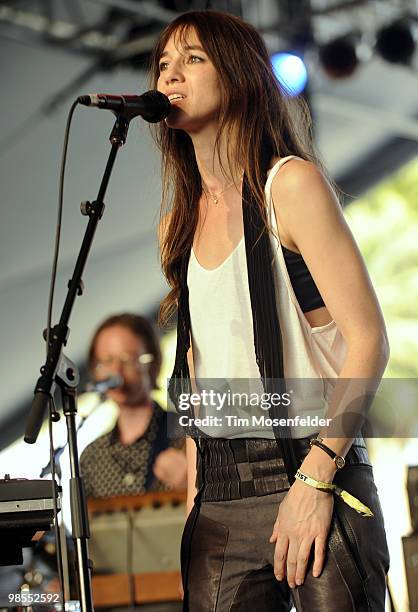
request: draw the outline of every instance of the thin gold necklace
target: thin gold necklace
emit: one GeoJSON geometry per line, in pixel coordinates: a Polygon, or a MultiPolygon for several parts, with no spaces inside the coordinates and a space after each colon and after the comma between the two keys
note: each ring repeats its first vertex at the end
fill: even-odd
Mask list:
{"type": "Polygon", "coordinates": [[[202,188],[205,194],[211,198],[216,206],[218,205],[219,200],[220,196],[224,194],[234,183],[233,181],[226,186],[223,190],[217,193],[212,193],[205,185],[202,180],[202,188]]]}

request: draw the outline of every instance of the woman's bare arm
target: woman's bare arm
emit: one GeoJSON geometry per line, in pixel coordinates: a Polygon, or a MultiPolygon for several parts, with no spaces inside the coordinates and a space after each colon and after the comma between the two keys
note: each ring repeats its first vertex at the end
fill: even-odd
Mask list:
{"type": "MultiPolygon", "coordinates": [[[[388,358],[388,343],[383,316],[365,265],[333,191],[323,175],[312,162],[293,160],[286,163],[283,168],[273,179],[272,190],[275,212],[281,228],[303,256],[328,310],[346,341],[347,352],[325,416],[332,418],[343,413],[347,406],[352,413],[354,406],[361,418],[365,399],[371,396],[384,371],[388,358]]],[[[296,480],[281,505],[270,542],[276,542],[274,568],[276,577],[280,580],[286,575],[290,587],[303,583],[312,544],[315,549],[313,576],[319,576],[324,564],[327,538],[332,514],[333,498],[296,480]]],[[[331,458],[319,448],[313,447],[302,462],[301,471],[318,480],[332,481],[336,468],[331,458]]],[[[340,455],[346,455],[357,429],[353,418],[352,432],[333,431],[331,435],[320,432],[328,446],[340,455]]]]}
{"type": "MultiPolygon", "coordinates": [[[[384,319],[364,262],[333,191],[325,178],[313,163],[299,160],[291,160],[285,164],[273,180],[273,198],[276,215],[282,227],[303,256],[328,310],[347,343],[347,354],[326,416],[334,418],[344,412],[347,405],[352,413],[355,407],[359,412],[358,422],[362,423],[362,399],[372,395],[382,376],[388,359],[389,349],[384,319]],[[355,398],[360,400],[355,406],[355,398]]],[[[315,471],[316,477],[325,479],[332,476],[333,463],[325,453],[315,447],[309,452],[309,468],[315,471]]],[[[344,436],[342,431],[335,431],[333,438],[331,429],[328,435],[324,432],[329,444],[337,454],[345,454],[353,441],[350,435],[344,436]]]]}

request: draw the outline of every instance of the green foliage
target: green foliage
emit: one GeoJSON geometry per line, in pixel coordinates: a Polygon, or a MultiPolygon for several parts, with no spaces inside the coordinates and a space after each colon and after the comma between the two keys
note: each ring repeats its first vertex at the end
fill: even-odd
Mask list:
{"type": "Polygon", "coordinates": [[[346,218],[359,246],[364,258],[385,318],[391,350],[391,357],[384,377],[414,378],[418,376],[418,195],[418,157],[364,196],[346,208],[346,218]]]}

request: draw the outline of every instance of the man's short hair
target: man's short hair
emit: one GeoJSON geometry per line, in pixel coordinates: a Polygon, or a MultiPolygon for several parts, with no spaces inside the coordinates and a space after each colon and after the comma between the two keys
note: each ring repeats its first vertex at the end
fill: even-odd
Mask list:
{"type": "Polygon", "coordinates": [[[91,341],[88,353],[88,369],[93,372],[95,365],[95,350],[97,339],[101,332],[109,328],[117,326],[123,327],[129,330],[136,336],[144,341],[147,352],[153,355],[153,360],[149,365],[149,371],[153,389],[158,389],[157,380],[161,366],[162,358],[159,340],[153,326],[145,317],[130,313],[121,313],[109,317],[102,322],[96,330],[91,341]]]}

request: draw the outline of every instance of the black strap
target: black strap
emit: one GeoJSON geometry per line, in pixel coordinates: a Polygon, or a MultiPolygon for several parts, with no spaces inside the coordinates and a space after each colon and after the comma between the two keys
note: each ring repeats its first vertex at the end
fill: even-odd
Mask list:
{"type": "Polygon", "coordinates": [[[317,439],[313,439],[310,443],[320,448],[326,453],[333,459],[337,456],[335,452],[330,448],[317,439]]]}
{"type": "MultiPolygon", "coordinates": [[[[252,312],[255,352],[257,361],[265,392],[270,394],[275,393],[283,394],[286,390],[284,376],[283,345],[275,292],[275,283],[273,271],[274,260],[271,246],[270,237],[257,202],[252,196],[246,176],[244,174],[243,187],[243,217],[249,288],[252,312]]],[[[290,484],[294,483],[294,475],[298,466],[291,439],[290,427],[274,427],[274,433],[278,444],[281,448],[283,458],[290,484]]],[[[271,406],[268,413],[272,419],[288,418],[287,407],[283,406],[278,407],[271,406]]]]}

